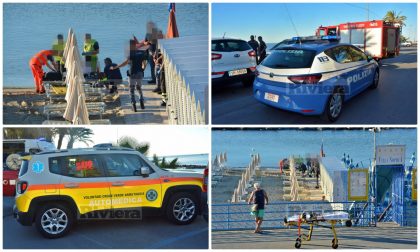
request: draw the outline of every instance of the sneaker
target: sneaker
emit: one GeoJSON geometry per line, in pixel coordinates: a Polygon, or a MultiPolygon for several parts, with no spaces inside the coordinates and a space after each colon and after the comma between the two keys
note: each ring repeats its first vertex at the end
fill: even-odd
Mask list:
{"type": "Polygon", "coordinates": [[[136,104],[134,103],[132,103],[132,107],[134,112],[137,112],[136,104]]]}
{"type": "Polygon", "coordinates": [[[160,88],[156,88],[151,92],[160,93],[161,93],[161,89],[160,88]]]}
{"type": "Polygon", "coordinates": [[[145,109],[144,102],[143,100],[140,100],[140,105],[142,110],[143,109],[144,110],[145,109]]]}
{"type": "Polygon", "coordinates": [[[166,102],[164,101],[162,101],[161,104],[161,106],[166,106],[166,102]]]}

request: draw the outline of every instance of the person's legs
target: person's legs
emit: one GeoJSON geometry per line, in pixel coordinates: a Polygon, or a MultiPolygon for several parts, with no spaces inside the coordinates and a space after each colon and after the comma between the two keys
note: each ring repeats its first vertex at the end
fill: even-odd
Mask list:
{"type": "Polygon", "coordinates": [[[165,78],[165,74],[163,66],[162,66],[160,70],[160,81],[161,91],[162,99],[161,106],[166,106],[167,101],[166,84],[165,78]]]}
{"type": "Polygon", "coordinates": [[[261,226],[263,221],[264,213],[264,209],[259,209],[257,213],[258,218],[257,225],[257,229],[256,227],[257,232],[261,232],[261,226]]]}
{"type": "Polygon", "coordinates": [[[154,91],[158,92],[161,91],[160,76],[160,71],[161,73],[160,69],[161,69],[160,65],[156,65],[155,68],[156,84],[156,89],[154,91]]]}
{"type": "Polygon", "coordinates": [[[35,68],[35,66],[30,64],[30,67],[33,75],[35,88],[36,92],[38,93],[39,91],[37,79],[37,72],[35,68]]]}
{"type": "Polygon", "coordinates": [[[36,75],[35,73],[36,88],[39,92],[40,93],[45,93],[45,89],[43,85],[43,79],[44,73],[41,66],[39,66],[35,65],[35,67],[36,75]]]}
{"type": "Polygon", "coordinates": [[[154,83],[156,82],[155,69],[155,64],[153,58],[154,57],[149,56],[149,61],[151,73],[151,81],[148,83],[154,83]]]}
{"type": "Polygon", "coordinates": [[[92,57],[91,55],[91,72],[96,72],[98,71],[98,67],[97,65],[98,61],[98,57],[97,55],[93,55],[92,57]]]}
{"type": "Polygon", "coordinates": [[[258,212],[256,213],[255,222],[255,228],[254,233],[257,233],[258,231],[258,229],[259,217],[257,216],[258,212]]]}
{"type": "Polygon", "coordinates": [[[130,96],[132,105],[134,112],[137,112],[135,96],[135,86],[136,84],[134,79],[133,77],[135,76],[130,76],[128,79],[129,84],[130,96]]]}
{"type": "Polygon", "coordinates": [[[136,88],[139,94],[140,105],[143,110],[145,108],[144,103],[144,99],[142,90],[142,86],[141,81],[143,77],[143,73],[141,72],[135,75],[136,88]]]}

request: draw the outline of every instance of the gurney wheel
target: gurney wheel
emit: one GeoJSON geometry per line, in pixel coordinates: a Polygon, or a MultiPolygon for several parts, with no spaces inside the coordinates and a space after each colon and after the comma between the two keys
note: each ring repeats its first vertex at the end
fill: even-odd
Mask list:
{"type": "Polygon", "coordinates": [[[352,225],[352,221],[351,220],[347,220],[345,223],[346,227],[351,227],[352,225]]]}
{"type": "Polygon", "coordinates": [[[332,241],[332,247],[333,249],[337,249],[338,247],[338,240],[334,238],[332,241]]]}
{"type": "Polygon", "coordinates": [[[295,248],[299,249],[301,246],[301,239],[299,238],[296,239],[295,248]]]}

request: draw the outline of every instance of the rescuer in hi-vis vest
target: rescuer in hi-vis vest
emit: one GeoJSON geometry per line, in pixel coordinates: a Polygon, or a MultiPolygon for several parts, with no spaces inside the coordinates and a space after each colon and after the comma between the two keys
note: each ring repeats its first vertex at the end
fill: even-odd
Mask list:
{"type": "Polygon", "coordinates": [[[63,55],[65,44],[65,42],[62,34],[58,34],[57,37],[52,46],[54,61],[57,65],[58,66],[59,66],[57,70],[62,73],[64,72],[64,66],[63,55]]]}
{"type": "Polygon", "coordinates": [[[87,69],[86,73],[90,73],[94,72],[99,73],[98,59],[99,49],[99,45],[97,41],[91,38],[91,34],[87,33],[85,36],[84,46],[82,55],[85,56],[85,60],[87,69]]]}

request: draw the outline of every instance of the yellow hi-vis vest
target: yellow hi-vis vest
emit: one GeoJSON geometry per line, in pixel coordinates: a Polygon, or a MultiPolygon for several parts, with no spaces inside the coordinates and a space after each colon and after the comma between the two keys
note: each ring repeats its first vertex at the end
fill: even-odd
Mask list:
{"type": "MultiPolygon", "coordinates": [[[[90,39],[90,42],[87,43],[87,42],[84,43],[84,47],[83,52],[91,52],[95,51],[94,46],[94,45],[97,41],[93,39],[90,39]]],[[[91,67],[91,71],[94,72],[96,71],[97,66],[98,56],[96,55],[92,55],[90,56],[91,58],[90,63],[91,67]]]]}
{"type": "MultiPolygon", "coordinates": [[[[94,49],[94,45],[97,41],[93,39],[91,39],[90,42],[86,43],[88,42],[84,42],[84,47],[83,52],[92,52],[96,49],[94,49]]],[[[93,54],[92,56],[94,56],[93,54]]]]}
{"type": "Polygon", "coordinates": [[[56,40],[52,46],[52,50],[54,51],[54,62],[61,62],[62,60],[62,56],[64,49],[65,45],[65,41],[64,40],[62,44],[57,41],[59,40],[56,40]]]}

